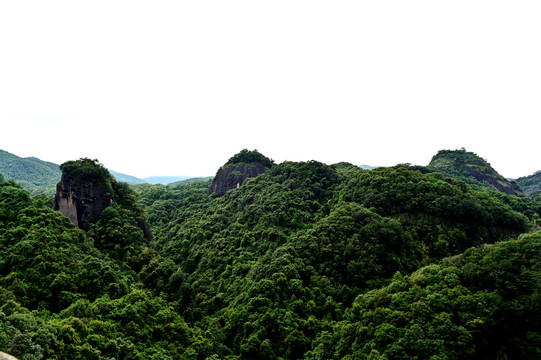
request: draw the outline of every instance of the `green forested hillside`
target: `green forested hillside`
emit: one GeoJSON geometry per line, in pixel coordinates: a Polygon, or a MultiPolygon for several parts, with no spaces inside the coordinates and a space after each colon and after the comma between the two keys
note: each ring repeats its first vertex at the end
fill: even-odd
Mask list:
{"type": "Polygon", "coordinates": [[[517,185],[518,184],[523,188],[525,193],[529,196],[535,196],[541,194],[541,171],[536,171],[533,175],[522,177],[516,180],[517,185]]]}
{"type": "Polygon", "coordinates": [[[427,168],[437,171],[466,182],[467,183],[481,186],[491,188],[510,195],[524,196],[524,192],[517,184],[506,179],[495,170],[492,167],[488,162],[474,153],[463,150],[440,150],[432,159],[427,168]]]}
{"type": "Polygon", "coordinates": [[[458,254],[470,247],[509,238],[527,230],[530,220],[486,193],[474,190],[464,183],[438,174],[425,174],[405,169],[380,169],[365,171],[348,164],[332,166],[311,162],[307,163],[283,163],[275,166],[259,177],[249,180],[239,189],[221,198],[207,199],[201,195],[207,183],[186,188],[169,189],[167,197],[161,192],[142,192],[141,201],[146,205],[151,223],[156,224],[156,248],[159,253],[169,255],[180,269],[164,274],[163,284],[174,279],[181,284],[175,298],[182,305],[180,311],[188,322],[207,329],[219,340],[220,346],[216,351],[221,355],[235,355],[244,358],[267,357],[303,358],[313,356],[317,338],[344,320],[356,296],[383,285],[398,271],[405,274],[451,254],[458,254]],[[173,215],[189,197],[196,216],[190,216],[187,211],[173,215]]]}
{"type": "Polygon", "coordinates": [[[0,149],[0,172],[6,180],[15,179],[21,185],[27,189],[33,194],[38,194],[42,193],[53,194],[57,182],[60,180],[61,172],[57,164],[43,161],[33,157],[27,158],[22,158],[0,149]]]}
{"type": "Polygon", "coordinates": [[[486,191],[438,173],[428,173],[404,167],[363,170],[346,162],[330,166],[315,161],[279,163],[221,197],[205,195],[211,180],[174,186],[138,184],[125,203],[113,204],[104,211],[101,218],[87,233],[74,228],[70,221],[11,181],[0,183],[0,350],[27,359],[471,359],[538,358],[541,354],[541,232],[521,236],[535,228],[539,213],[530,200],[486,191]],[[136,194],[152,230],[155,243],[149,248],[135,222],[141,215],[133,202],[136,194]]]}
{"type": "Polygon", "coordinates": [[[328,330],[319,334],[307,358],[317,359],[334,358],[407,359],[538,359],[541,355],[540,311],[541,295],[539,278],[541,267],[541,232],[530,235],[523,235],[517,240],[469,249],[461,255],[446,259],[438,264],[424,267],[409,275],[397,273],[387,285],[360,295],[346,313],[343,320],[328,330]]]}

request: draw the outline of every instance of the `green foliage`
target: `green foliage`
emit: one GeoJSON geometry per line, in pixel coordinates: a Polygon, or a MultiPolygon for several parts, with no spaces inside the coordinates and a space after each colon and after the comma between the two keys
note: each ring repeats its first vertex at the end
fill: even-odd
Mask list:
{"type": "Polygon", "coordinates": [[[77,160],[68,161],[60,165],[60,169],[64,175],[76,179],[86,178],[94,180],[98,180],[104,182],[110,182],[112,178],[109,172],[97,159],[82,158],[77,160]]]}
{"type": "MultiPolygon", "coordinates": [[[[398,217],[411,235],[426,246],[430,256],[439,257],[451,253],[457,253],[471,246],[486,242],[491,242],[515,235],[526,230],[529,224],[528,220],[523,214],[513,211],[510,207],[484,191],[476,191],[463,182],[447,177],[439,173],[423,173],[402,167],[396,168],[381,168],[369,171],[359,171],[342,184],[339,194],[341,201],[354,201],[374,210],[384,216],[398,217]],[[446,250],[440,244],[445,244],[446,250]]],[[[515,198],[519,202],[525,205],[525,201],[515,198]]]]}
{"type": "Polygon", "coordinates": [[[541,171],[538,171],[533,174],[529,176],[519,178],[516,181],[517,184],[524,189],[524,191],[528,196],[532,196],[540,191],[541,191],[541,171]]]}
{"type": "Polygon", "coordinates": [[[462,148],[459,150],[440,150],[432,159],[427,168],[431,170],[441,172],[452,177],[463,181],[467,183],[490,188],[508,194],[521,196],[525,195],[518,185],[509,181],[494,170],[488,162],[477,155],[462,148]]]}
{"type": "Polygon", "coordinates": [[[137,195],[131,186],[123,182],[117,182],[115,178],[111,175],[107,169],[101,165],[97,159],[92,160],[87,158],[80,159],[63,163],[60,168],[64,177],[67,177],[77,181],[88,181],[97,182],[105,188],[114,200],[115,204],[123,209],[128,211],[130,216],[137,220],[145,219],[144,210],[137,203],[137,195]]]}
{"type": "Polygon", "coordinates": [[[138,290],[145,284],[152,286],[158,285],[160,276],[170,274],[161,269],[159,258],[147,247],[132,211],[117,204],[108,207],[102,219],[87,233],[75,228],[68,219],[44,205],[42,200],[31,198],[26,190],[10,181],[0,183],[0,350],[16,355],[21,359],[86,359],[137,358],[168,359],[179,358],[196,341],[191,341],[191,331],[170,303],[146,290],[138,290]],[[143,269],[140,277],[134,270],[143,269]]]}
{"type": "Polygon", "coordinates": [[[274,161],[271,159],[261,154],[258,150],[254,150],[250,151],[246,149],[241,150],[241,151],[230,158],[225,165],[239,164],[243,163],[245,164],[256,163],[260,163],[265,166],[269,168],[274,165],[274,161]]]}
{"type": "Polygon", "coordinates": [[[198,182],[205,182],[208,180],[210,180],[214,178],[212,177],[197,177],[195,178],[190,178],[183,180],[178,181],[167,184],[169,186],[173,186],[184,185],[193,183],[198,182]]]}
{"type": "Polygon", "coordinates": [[[119,265],[100,259],[100,254],[94,248],[92,242],[83,231],[74,228],[69,220],[46,206],[41,201],[30,198],[27,191],[10,183],[5,183],[0,188],[0,221],[3,225],[0,230],[0,285],[13,292],[21,302],[28,306],[56,311],[68,305],[80,296],[94,298],[108,292],[115,281],[126,287],[120,279],[126,277],[120,274],[119,265]],[[97,266],[97,271],[90,271],[97,266]]]}
{"type": "Polygon", "coordinates": [[[526,199],[476,188],[445,175],[406,165],[367,171],[346,163],[329,166],[315,161],[277,164],[258,177],[247,179],[239,189],[218,197],[206,196],[210,180],[172,186],[142,184],[133,187],[111,180],[95,160],[82,159],[67,165],[67,171],[108,180],[115,200],[87,233],[75,228],[68,219],[48,207],[46,198],[33,197],[13,181],[0,181],[0,351],[10,352],[22,359],[332,359],[365,359],[536,358],[540,357],[541,320],[541,233],[518,236],[534,224],[539,214],[535,199],[526,199]],[[146,215],[154,236],[154,245],[149,247],[137,222],[146,215]]]}
{"type": "Polygon", "coordinates": [[[541,286],[539,281],[541,253],[541,232],[519,238],[520,239],[478,249],[472,247],[461,256],[445,260],[441,264],[424,267],[407,277],[397,272],[388,286],[360,295],[355,301],[342,322],[338,323],[332,336],[321,337],[315,342],[311,358],[368,358],[376,352],[387,359],[415,358],[419,359],[454,358],[466,359],[483,358],[514,358],[533,359],[541,355],[541,348],[538,341],[541,327],[541,309],[539,305],[541,286]]]}
{"type": "MultiPolygon", "coordinates": [[[[228,193],[223,198],[203,198],[207,183],[190,187],[138,187],[152,223],[161,230],[155,247],[162,256],[170,256],[179,267],[151,265],[144,272],[152,275],[147,283],[167,293],[188,322],[209,332],[220,356],[298,358],[312,354],[314,341],[325,333],[329,334],[342,321],[356,296],[368,289],[377,289],[397,270],[407,273],[426,263],[463,250],[470,246],[507,238],[526,229],[528,224],[526,217],[514,211],[507,205],[484,192],[474,190],[465,183],[437,174],[404,168],[364,171],[346,163],[329,166],[316,162],[302,163],[285,162],[246,182],[237,191],[228,193]]],[[[380,329],[378,340],[391,341],[385,335],[392,327],[380,329]]],[[[324,354],[326,345],[317,343],[324,354]]]]}
{"type": "Polygon", "coordinates": [[[36,158],[22,158],[0,149],[0,171],[7,180],[13,179],[14,180],[34,195],[39,194],[45,194],[50,195],[54,194],[56,185],[60,179],[61,175],[58,165],[40,160],[36,158]]]}

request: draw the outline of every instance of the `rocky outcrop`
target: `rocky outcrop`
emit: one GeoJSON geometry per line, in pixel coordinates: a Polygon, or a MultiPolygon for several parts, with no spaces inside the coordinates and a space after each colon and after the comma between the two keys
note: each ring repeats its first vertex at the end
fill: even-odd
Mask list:
{"type": "Polygon", "coordinates": [[[0,360],[19,360],[13,356],[10,355],[2,352],[0,352],[0,360]]]}
{"type": "Polygon", "coordinates": [[[265,172],[269,167],[257,162],[246,164],[247,163],[236,164],[227,164],[220,168],[207,191],[208,196],[215,193],[222,197],[228,190],[239,188],[247,178],[255,177],[265,172]]]}
{"type": "Polygon", "coordinates": [[[525,195],[521,188],[515,183],[508,180],[501,175],[484,159],[472,152],[468,152],[463,148],[459,150],[440,150],[432,159],[427,168],[433,171],[441,172],[449,176],[470,184],[478,185],[484,187],[490,188],[509,195],[521,196],[525,195]]]}
{"type": "Polygon", "coordinates": [[[90,179],[72,178],[63,174],[60,182],[57,184],[57,188],[54,205],[54,208],[70,219],[76,226],[84,230],[88,230],[91,224],[99,220],[101,214],[104,209],[114,202],[112,191],[97,180],[90,179]]]}
{"type": "Polygon", "coordinates": [[[136,202],[137,196],[131,187],[126,183],[116,181],[107,169],[95,159],[82,158],[78,160],[66,162],[60,166],[62,173],[61,181],[57,184],[54,208],[70,219],[73,224],[79,228],[88,231],[93,223],[97,222],[101,219],[102,213],[105,209],[115,203],[121,208],[128,211],[131,219],[127,221],[136,221],[138,226],[142,231],[145,239],[150,246],[153,240],[149,225],[145,220],[144,210],[136,202]]]}

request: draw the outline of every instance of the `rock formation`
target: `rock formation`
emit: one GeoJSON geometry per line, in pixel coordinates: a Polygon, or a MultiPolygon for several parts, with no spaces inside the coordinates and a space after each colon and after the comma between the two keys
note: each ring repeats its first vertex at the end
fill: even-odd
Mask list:
{"type": "Polygon", "coordinates": [[[217,193],[219,196],[223,196],[228,190],[239,188],[247,178],[255,177],[265,172],[268,168],[259,163],[253,163],[251,164],[242,164],[223,166],[218,172],[212,183],[207,190],[207,194],[217,193]]]}
{"type": "Polygon", "coordinates": [[[127,183],[119,183],[98,161],[85,158],[74,161],[69,161],[61,165],[62,175],[61,180],[57,185],[54,208],[70,219],[75,226],[86,231],[90,230],[90,225],[100,220],[103,210],[115,202],[123,208],[130,210],[137,222],[138,227],[142,230],[146,241],[150,245],[153,240],[149,225],[144,218],[144,213],[136,203],[136,195],[127,183]]]}
{"type": "Polygon", "coordinates": [[[255,177],[263,173],[271,167],[274,163],[272,160],[260,154],[257,150],[249,151],[245,149],[239,153],[230,158],[227,163],[219,169],[213,181],[207,191],[207,196],[215,193],[222,197],[228,190],[239,188],[247,178],[255,177]]]}
{"type": "Polygon", "coordinates": [[[3,352],[0,352],[0,360],[18,360],[18,359],[11,355],[7,354],[3,352]]]}
{"type": "Polygon", "coordinates": [[[63,174],[61,180],[57,185],[54,208],[70,219],[76,226],[86,231],[90,228],[90,224],[98,221],[103,210],[113,203],[114,199],[111,190],[106,188],[100,181],[94,179],[76,178],[63,174]]]}

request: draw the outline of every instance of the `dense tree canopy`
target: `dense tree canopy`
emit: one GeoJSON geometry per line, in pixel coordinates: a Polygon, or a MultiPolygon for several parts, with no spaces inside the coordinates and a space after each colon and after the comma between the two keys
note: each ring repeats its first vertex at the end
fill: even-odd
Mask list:
{"type": "Polygon", "coordinates": [[[270,168],[274,165],[274,161],[260,153],[258,150],[251,150],[243,149],[238,153],[231,157],[226,163],[226,165],[238,164],[245,163],[247,164],[256,162],[270,168]]]}
{"type": "MultiPolygon", "coordinates": [[[[51,209],[44,200],[33,196],[12,181],[0,181],[0,349],[23,359],[355,359],[539,358],[541,340],[541,232],[533,233],[538,215],[535,200],[494,193],[439,174],[409,166],[363,170],[345,162],[331,166],[314,161],[280,163],[221,197],[206,196],[210,180],[171,186],[142,184],[133,187],[110,181],[116,200],[87,233],[74,227],[69,220],[51,209]],[[152,229],[155,243],[147,244],[136,221],[145,213],[152,229]]],[[[65,164],[64,170],[77,176],[105,176],[96,160],[83,159],[65,164]]]]}
{"type": "Polygon", "coordinates": [[[61,175],[58,165],[31,157],[27,158],[22,158],[0,149],[0,171],[6,180],[14,179],[22,186],[31,192],[31,194],[35,195],[44,193],[48,195],[54,194],[56,184],[59,180],[61,175]]]}

